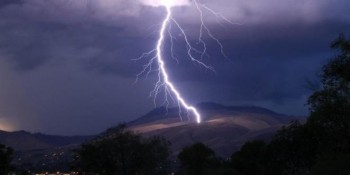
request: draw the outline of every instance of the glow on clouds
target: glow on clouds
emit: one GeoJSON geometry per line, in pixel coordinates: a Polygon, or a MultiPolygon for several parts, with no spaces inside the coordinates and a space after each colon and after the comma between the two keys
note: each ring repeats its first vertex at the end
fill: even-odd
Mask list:
{"type": "Polygon", "coordinates": [[[157,7],[160,6],[166,6],[170,7],[175,6],[183,6],[190,5],[190,1],[188,0],[141,0],[141,3],[144,5],[157,7]]]}

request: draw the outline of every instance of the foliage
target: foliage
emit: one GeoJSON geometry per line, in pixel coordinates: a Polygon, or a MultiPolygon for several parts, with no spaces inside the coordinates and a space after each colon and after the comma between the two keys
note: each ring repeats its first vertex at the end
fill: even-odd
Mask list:
{"type": "Polygon", "coordinates": [[[269,144],[265,145],[258,141],[246,143],[239,152],[232,155],[232,162],[234,167],[244,175],[255,174],[282,175],[281,174],[301,175],[306,174],[340,174],[350,174],[349,166],[350,158],[350,58],[350,38],[346,39],[344,35],[340,35],[338,39],[332,43],[331,47],[337,50],[337,55],[324,66],[321,78],[322,88],[311,95],[308,101],[310,108],[310,116],[305,124],[301,124],[297,121],[293,122],[288,126],[283,128],[277,133],[269,144]]]}
{"type": "Polygon", "coordinates": [[[302,174],[310,168],[314,164],[317,147],[318,142],[314,142],[312,129],[309,128],[302,124],[297,121],[293,121],[290,125],[279,130],[267,147],[265,157],[266,174],[302,174]]]}
{"type": "Polygon", "coordinates": [[[322,146],[320,151],[346,151],[350,144],[350,40],[346,40],[345,35],[340,35],[338,39],[332,44],[332,48],[338,50],[338,55],[326,65],[323,68],[322,81],[323,87],[321,90],[317,91],[310,97],[308,102],[310,106],[311,114],[307,123],[311,127],[318,132],[318,139],[322,146]]]}
{"type": "Polygon", "coordinates": [[[235,153],[231,156],[231,160],[234,168],[243,174],[248,175],[259,175],[264,173],[263,158],[266,151],[266,144],[264,141],[256,140],[257,141],[248,142],[242,147],[240,151],[235,153]]]}
{"type": "Polygon", "coordinates": [[[179,153],[178,158],[180,161],[183,168],[184,168],[188,175],[202,175],[206,167],[207,168],[211,166],[211,165],[215,160],[215,152],[211,149],[202,143],[199,142],[192,145],[193,146],[186,147],[179,153]]]}
{"type": "Polygon", "coordinates": [[[125,125],[121,125],[115,129],[112,134],[107,134],[88,143],[84,144],[78,152],[81,163],[81,169],[86,172],[102,174],[103,175],[112,175],[116,174],[125,175],[154,175],[167,173],[168,161],[168,157],[170,153],[169,148],[170,143],[162,137],[154,137],[146,139],[142,138],[138,135],[126,130],[125,125]]]}
{"type": "Polygon", "coordinates": [[[319,160],[312,169],[311,171],[311,175],[330,175],[328,174],[337,175],[349,175],[350,173],[350,168],[349,164],[350,160],[350,154],[328,154],[330,155],[326,155],[319,159],[319,160]]]}
{"type": "Polygon", "coordinates": [[[9,172],[11,168],[10,164],[11,162],[13,151],[11,148],[7,147],[4,145],[0,144],[0,174],[5,174],[9,172]]]}
{"type": "Polygon", "coordinates": [[[243,175],[240,173],[231,166],[231,163],[226,160],[220,160],[218,157],[215,162],[209,167],[204,168],[204,170],[203,175],[243,175]]]}

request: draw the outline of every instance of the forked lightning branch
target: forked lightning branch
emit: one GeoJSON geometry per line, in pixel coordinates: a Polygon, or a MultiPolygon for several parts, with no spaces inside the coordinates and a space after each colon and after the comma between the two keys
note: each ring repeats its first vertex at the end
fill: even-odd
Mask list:
{"type": "MultiPolygon", "coordinates": [[[[198,2],[197,0],[193,0],[192,3],[198,11],[200,17],[199,19],[200,23],[198,43],[202,44],[202,49],[195,48],[192,45],[189,37],[179,22],[177,22],[173,16],[172,9],[176,6],[188,6],[192,4],[186,0],[148,0],[149,5],[157,6],[161,6],[165,8],[166,14],[160,28],[158,38],[155,49],[152,50],[143,54],[137,59],[149,59],[148,63],[144,66],[142,71],[137,75],[137,79],[143,75],[147,75],[156,70],[158,74],[158,79],[151,94],[154,98],[154,102],[156,103],[157,96],[162,92],[164,95],[164,103],[167,107],[171,100],[178,104],[179,108],[179,116],[182,121],[182,109],[186,110],[185,112],[194,116],[197,123],[200,123],[202,119],[200,112],[193,106],[187,102],[187,101],[181,94],[169,76],[167,68],[164,50],[167,33],[170,37],[171,41],[171,52],[173,52],[173,42],[174,38],[171,33],[170,26],[174,26],[178,28],[186,44],[187,52],[187,57],[193,62],[209,70],[214,71],[214,69],[204,63],[202,58],[207,54],[207,45],[204,36],[208,36],[212,40],[216,42],[221,48],[220,52],[224,56],[223,46],[217,38],[216,38],[205,24],[204,17],[204,11],[208,12],[216,17],[221,19],[229,23],[233,24],[232,22],[219,13],[211,9],[207,6],[198,2]],[[194,55],[202,55],[198,58],[194,55]]],[[[174,56],[174,53],[170,54],[174,56]]]]}

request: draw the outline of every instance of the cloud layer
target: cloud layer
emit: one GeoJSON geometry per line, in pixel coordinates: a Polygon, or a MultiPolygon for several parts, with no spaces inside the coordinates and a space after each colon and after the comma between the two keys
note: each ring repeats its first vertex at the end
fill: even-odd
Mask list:
{"type": "MultiPolygon", "coordinates": [[[[138,117],[154,107],[152,98],[147,98],[154,83],[155,73],[133,85],[136,74],[140,71],[145,60],[137,62],[131,60],[154,47],[159,26],[165,12],[163,7],[145,6],[146,1],[116,0],[5,0],[0,3],[0,88],[0,119],[12,128],[63,134],[97,133],[109,126],[138,117]]],[[[269,0],[265,1],[255,0],[248,1],[234,0],[204,0],[200,2],[241,25],[231,25],[204,9],[205,23],[220,40],[229,59],[224,59],[216,42],[205,36],[210,57],[203,60],[217,70],[216,75],[189,62],[185,55],[184,46],[179,31],[173,30],[175,36],[180,38],[174,42],[176,55],[179,59],[179,65],[172,59],[166,60],[172,79],[187,99],[193,103],[205,101],[215,101],[227,104],[238,104],[261,105],[284,113],[300,115],[306,114],[305,100],[311,92],[306,86],[307,79],[314,80],[321,67],[334,53],[328,49],[329,43],[340,33],[350,30],[350,15],[347,8],[350,4],[348,0],[340,0],[336,2],[329,0],[269,0]]],[[[189,34],[194,45],[198,44],[199,14],[193,5],[174,7],[174,16],[189,34]]]]}
{"type": "Polygon", "coordinates": [[[141,0],[141,3],[144,5],[157,7],[162,6],[167,6],[171,7],[180,6],[186,6],[190,5],[190,1],[188,0],[141,0]]]}

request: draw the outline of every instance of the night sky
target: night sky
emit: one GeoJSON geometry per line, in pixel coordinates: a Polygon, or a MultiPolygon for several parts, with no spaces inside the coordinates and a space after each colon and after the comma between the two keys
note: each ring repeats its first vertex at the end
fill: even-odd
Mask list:
{"type": "MultiPolygon", "coordinates": [[[[79,134],[96,134],[123,121],[129,121],[141,116],[155,107],[153,101],[149,94],[156,82],[156,72],[142,78],[135,84],[135,79],[146,60],[134,61],[140,54],[155,47],[159,28],[165,13],[164,8],[147,6],[145,0],[0,0],[0,130],[24,130],[35,132],[70,135],[79,134]]],[[[292,115],[308,115],[306,103],[307,98],[312,92],[307,82],[317,82],[322,66],[336,53],[329,48],[331,42],[342,32],[350,34],[350,0],[201,0],[201,2],[238,24],[232,25],[207,13],[205,23],[215,36],[222,42],[227,59],[222,55],[216,42],[205,36],[208,47],[208,56],[203,61],[216,69],[215,73],[188,61],[186,57],[180,33],[174,30],[174,35],[180,37],[174,44],[179,63],[169,58],[166,63],[172,79],[185,98],[192,104],[209,101],[230,105],[255,105],[265,107],[281,113],[292,115]]],[[[184,28],[189,35],[192,43],[198,43],[199,16],[193,5],[174,8],[174,17],[184,28]]]]}

